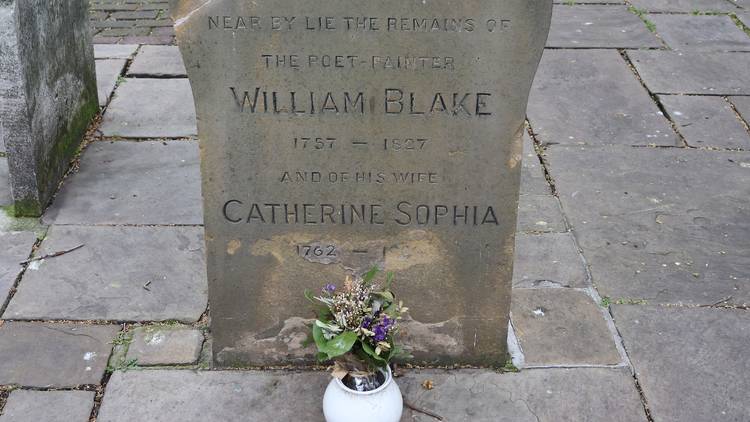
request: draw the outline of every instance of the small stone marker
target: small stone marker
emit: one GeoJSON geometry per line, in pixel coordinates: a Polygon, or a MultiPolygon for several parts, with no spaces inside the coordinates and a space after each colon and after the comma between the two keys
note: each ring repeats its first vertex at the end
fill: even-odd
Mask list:
{"type": "Polygon", "coordinates": [[[312,349],[303,347],[310,310],[302,294],[305,288],[316,291],[327,282],[341,282],[346,274],[364,272],[375,264],[396,274],[395,292],[412,310],[404,335],[418,362],[499,365],[505,362],[514,241],[526,104],[529,91],[549,29],[551,0],[526,0],[454,2],[327,0],[303,5],[296,1],[174,0],[171,11],[196,102],[202,153],[202,167],[214,358],[219,367],[312,361],[312,349]]]}
{"type": "Polygon", "coordinates": [[[91,118],[98,112],[96,76],[89,24],[88,0],[39,0],[27,1],[9,0],[0,2],[0,144],[4,143],[7,151],[15,213],[20,216],[39,216],[51,198],[77,149],[91,118]]]}

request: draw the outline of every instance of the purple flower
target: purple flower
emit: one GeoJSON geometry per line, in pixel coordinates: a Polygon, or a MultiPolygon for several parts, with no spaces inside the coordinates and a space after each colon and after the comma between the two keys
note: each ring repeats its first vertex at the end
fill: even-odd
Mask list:
{"type": "Polygon", "coordinates": [[[368,316],[362,319],[361,327],[366,328],[364,329],[369,329],[372,323],[372,318],[368,316]]]}
{"type": "Polygon", "coordinates": [[[374,327],[374,340],[377,342],[384,341],[387,335],[388,328],[381,324],[379,324],[374,327]]]}
{"type": "Polygon", "coordinates": [[[332,284],[327,284],[323,289],[325,293],[331,294],[336,291],[336,286],[332,284]]]}

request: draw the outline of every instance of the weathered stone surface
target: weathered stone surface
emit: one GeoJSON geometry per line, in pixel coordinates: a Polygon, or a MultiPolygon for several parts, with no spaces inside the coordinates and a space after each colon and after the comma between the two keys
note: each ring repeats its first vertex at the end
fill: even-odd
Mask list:
{"type": "Polygon", "coordinates": [[[12,204],[12,199],[10,189],[10,183],[8,169],[7,159],[4,157],[0,157],[0,206],[6,206],[12,204]]]}
{"type": "Polygon", "coordinates": [[[750,95],[750,72],[746,72],[750,65],[750,54],[737,53],[680,52],[664,51],[629,51],[627,53],[641,77],[651,91],[658,94],[695,94],[718,95],[750,95]]]}
{"type": "Polygon", "coordinates": [[[413,319],[409,333],[422,333],[420,341],[411,342],[417,362],[446,362],[502,365],[506,359],[506,334],[526,98],[544,45],[552,7],[552,0],[526,0],[455,2],[440,0],[425,3],[390,0],[352,4],[349,0],[315,1],[322,29],[297,1],[251,2],[182,0],[174,2],[175,27],[195,95],[199,117],[212,311],[213,352],[219,366],[310,361],[312,349],[301,348],[306,329],[300,316],[309,314],[302,292],[378,264],[396,273],[396,292],[409,305],[413,319]],[[257,27],[228,30],[218,25],[217,16],[251,16],[257,16],[257,27]],[[418,18],[432,16],[431,30],[418,18]],[[295,21],[271,20],[280,15],[295,17],[295,21]],[[280,50],[284,45],[295,45],[294,51],[280,50]]]}
{"type": "Polygon", "coordinates": [[[2,245],[2,250],[0,250],[0,307],[7,299],[8,295],[23,267],[19,264],[28,258],[36,241],[36,237],[34,233],[28,232],[23,232],[5,233],[0,230],[0,245],[2,245]]]}
{"type": "Polygon", "coordinates": [[[585,268],[571,233],[551,233],[539,235],[532,235],[519,233],[516,237],[516,253],[514,268],[514,287],[541,287],[550,286],[587,287],[585,268]]]}
{"type": "Polygon", "coordinates": [[[81,160],[79,171],[68,179],[45,216],[45,221],[63,224],[202,224],[199,160],[197,142],[192,141],[158,142],[119,142],[95,142],[87,148],[81,160]]]}
{"type": "Polygon", "coordinates": [[[127,61],[123,59],[107,59],[105,60],[96,60],[97,84],[99,104],[102,107],[106,106],[111,96],[115,89],[117,81],[121,74],[127,61]]]}
{"type": "Polygon", "coordinates": [[[721,97],[705,96],[686,96],[660,95],[659,99],[683,136],[689,145],[695,147],[711,147],[750,150],[750,134],[740,119],[736,115],[730,104],[721,97]]]}
{"type": "Polygon", "coordinates": [[[737,111],[743,119],[745,123],[750,123],[750,97],[744,96],[746,97],[730,97],[729,100],[734,106],[737,111]]]}
{"type": "Polygon", "coordinates": [[[664,117],[616,50],[545,50],[538,74],[533,86],[529,102],[528,115],[532,128],[538,139],[545,144],[592,144],[655,145],[675,146],[679,140],[664,117]]]}
{"type": "Polygon", "coordinates": [[[195,322],[206,309],[206,282],[202,230],[197,227],[108,227],[52,226],[39,251],[41,255],[69,249],[82,244],[86,246],[73,252],[54,258],[40,261],[26,271],[18,290],[3,317],[11,319],[116,320],[121,321],[154,321],[173,320],[195,322]]]}
{"type": "Polygon", "coordinates": [[[179,49],[175,46],[165,46],[147,45],[142,47],[128,70],[128,76],[167,77],[186,76],[187,74],[179,49]]]}
{"type": "Polygon", "coordinates": [[[518,219],[518,223],[517,230],[523,232],[562,232],[566,230],[564,219],[557,198],[551,195],[521,195],[519,200],[518,219]]]}
{"type": "Polygon", "coordinates": [[[143,79],[125,79],[118,88],[114,98],[104,115],[100,130],[104,136],[131,138],[174,138],[195,136],[197,132],[194,107],[190,84],[187,79],[143,79]]]}
{"type": "Polygon", "coordinates": [[[580,5],[576,6],[562,5],[555,5],[549,39],[547,43],[547,47],[570,48],[661,48],[662,44],[655,35],[650,32],[640,18],[631,12],[623,5],[580,5]]]}
{"type": "Polygon", "coordinates": [[[699,150],[639,148],[626,149],[617,147],[593,148],[552,147],[547,152],[551,172],[556,184],[563,208],[591,269],[593,280],[601,295],[617,299],[644,299],[651,303],[677,303],[710,304],[730,296],[733,303],[744,303],[750,300],[750,286],[743,281],[750,278],[750,196],[737,194],[746,191],[750,178],[750,154],[745,152],[723,152],[699,150]]]}
{"type": "Polygon", "coordinates": [[[529,366],[552,365],[594,365],[619,364],[622,358],[616,348],[612,334],[607,326],[602,309],[587,294],[576,290],[556,288],[518,289],[513,290],[512,315],[513,325],[525,357],[525,364],[529,366]]]}
{"type": "Polygon", "coordinates": [[[736,12],[740,10],[731,1],[715,0],[633,0],[629,2],[637,8],[651,12],[677,12],[690,13],[695,11],[708,12],[736,12]]]}
{"type": "Polygon", "coordinates": [[[138,44],[96,44],[94,47],[94,53],[95,59],[131,59],[138,49],[138,44]]]}
{"type": "Polygon", "coordinates": [[[88,0],[31,0],[27,1],[7,0],[0,3],[0,129],[0,144],[4,144],[7,151],[16,215],[39,216],[48,203],[75,153],[90,120],[98,111],[93,51],[88,23],[88,0]]]}
{"type": "Polygon", "coordinates": [[[157,326],[138,327],[134,332],[133,342],[128,346],[127,359],[136,359],[139,366],[158,365],[176,365],[195,364],[199,358],[204,340],[203,334],[199,330],[182,327],[157,326]]]}
{"type": "Polygon", "coordinates": [[[747,393],[750,389],[750,360],[744,358],[750,345],[750,313],[741,310],[620,305],[613,307],[613,314],[654,420],[694,422],[711,420],[738,421],[750,420],[747,393]]]}
{"type": "Polygon", "coordinates": [[[549,185],[545,177],[543,168],[537,155],[534,149],[533,143],[528,133],[524,132],[523,139],[523,153],[521,173],[520,191],[521,195],[529,194],[532,195],[545,195],[552,194],[549,185]]]}
{"type": "Polygon", "coordinates": [[[0,417],[0,422],[88,422],[94,403],[95,392],[91,391],[41,391],[16,390],[12,391],[0,417]]]}
{"type": "MultiPolygon", "coordinates": [[[[433,370],[411,371],[397,381],[406,399],[417,406],[435,411],[449,421],[491,422],[502,420],[525,422],[572,420],[590,420],[645,421],[645,415],[632,379],[626,370],[590,368],[586,369],[563,369],[529,370],[511,374],[501,374],[489,371],[471,370],[453,371],[433,370]],[[425,390],[420,384],[429,378],[435,385],[434,390],[425,390]]],[[[173,370],[169,371],[148,370],[115,373],[109,383],[98,418],[99,422],[122,422],[136,420],[149,420],[161,422],[202,422],[208,419],[273,421],[303,420],[309,422],[323,422],[322,395],[330,377],[324,372],[237,372],[173,370]]],[[[405,409],[402,421],[435,421],[430,417],[405,409]]]]}
{"type": "Polygon", "coordinates": [[[663,14],[654,14],[647,17],[656,25],[657,32],[662,38],[673,50],[696,51],[750,51],[750,37],[737,27],[729,16],[706,16],[663,14]]]}
{"type": "Polygon", "coordinates": [[[0,374],[0,384],[5,385],[15,384],[26,387],[72,387],[84,384],[100,384],[112,347],[111,342],[119,329],[116,325],[100,325],[6,322],[0,328],[0,374]]]}

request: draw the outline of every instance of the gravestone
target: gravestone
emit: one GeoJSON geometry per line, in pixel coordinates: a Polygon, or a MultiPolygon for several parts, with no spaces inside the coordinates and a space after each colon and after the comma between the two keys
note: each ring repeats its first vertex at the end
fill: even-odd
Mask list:
{"type": "Polygon", "coordinates": [[[92,42],[89,28],[87,0],[1,0],[0,5],[0,145],[4,144],[8,159],[12,194],[16,215],[39,216],[51,198],[77,149],[91,119],[98,111],[98,101],[92,42]]]}
{"type": "Polygon", "coordinates": [[[395,292],[410,309],[410,318],[404,325],[403,341],[421,363],[503,364],[507,357],[507,331],[524,122],[528,93],[546,40],[551,13],[550,0],[404,1],[327,0],[258,2],[247,0],[177,0],[171,5],[176,31],[194,93],[201,144],[204,206],[214,359],[218,367],[310,362],[314,351],[304,347],[311,315],[303,290],[317,291],[327,282],[341,282],[347,274],[364,272],[374,264],[396,274],[395,292]]]}

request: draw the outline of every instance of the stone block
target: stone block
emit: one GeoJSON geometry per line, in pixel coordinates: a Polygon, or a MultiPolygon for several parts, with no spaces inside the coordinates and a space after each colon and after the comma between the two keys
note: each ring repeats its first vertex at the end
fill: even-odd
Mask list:
{"type": "Polygon", "coordinates": [[[720,97],[704,96],[690,96],[660,95],[659,99],[674,122],[689,146],[696,147],[707,147],[750,150],[750,134],[729,103],[720,97]]]}
{"type": "Polygon", "coordinates": [[[647,16],[656,26],[657,32],[661,37],[673,50],[682,51],[750,51],[750,37],[737,27],[729,16],[718,16],[662,14],[653,14],[647,16]]]}
{"type": "Polygon", "coordinates": [[[16,294],[11,301],[4,315],[6,319],[25,320],[29,319],[76,320],[156,321],[176,320],[191,323],[199,319],[207,307],[206,278],[202,229],[194,227],[118,227],[52,226],[39,251],[40,255],[71,249],[79,245],[85,245],[76,251],[54,258],[38,261],[26,271],[16,294]]]}
{"type": "Polygon", "coordinates": [[[547,46],[557,48],[659,48],[663,45],[656,36],[649,31],[642,20],[623,5],[556,5],[554,9],[551,28],[547,46]]]}
{"type": "Polygon", "coordinates": [[[562,232],[566,231],[564,219],[557,198],[551,195],[521,195],[519,200],[518,219],[517,230],[521,232],[562,232]]]}
{"type": "Polygon", "coordinates": [[[101,107],[106,106],[111,96],[115,89],[118,80],[126,64],[126,60],[122,59],[106,59],[102,60],[96,60],[97,84],[99,103],[101,107]]]}
{"type": "Polygon", "coordinates": [[[94,47],[94,53],[95,59],[131,59],[135,54],[139,46],[138,44],[96,44],[94,47]]]}
{"type": "Polygon", "coordinates": [[[200,177],[198,145],[195,141],[158,142],[152,141],[138,142],[118,141],[114,142],[97,142],[90,145],[81,157],[79,171],[69,177],[44,217],[45,222],[60,224],[105,224],[198,225],[203,223],[201,204],[200,177]]]}
{"type": "Polygon", "coordinates": [[[167,79],[127,78],[119,86],[111,103],[104,115],[100,130],[104,136],[127,138],[176,138],[193,137],[197,134],[195,111],[190,84],[187,79],[167,79]]]}
{"type": "Polygon", "coordinates": [[[147,77],[185,77],[187,73],[181,56],[178,47],[174,46],[164,46],[148,45],[142,47],[128,70],[128,76],[147,77]]]}
{"type": "Polygon", "coordinates": [[[7,152],[16,215],[39,216],[50,200],[76,152],[91,119],[98,111],[96,79],[92,46],[88,20],[88,0],[7,0],[0,3],[0,128],[0,144],[4,144],[7,152]]]}
{"type": "Polygon", "coordinates": [[[541,289],[513,289],[512,319],[515,332],[524,354],[526,366],[579,365],[613,365],[622,362],[614,342],[614,338],[606,323],[603,309],[587,295],[581,291],[559,288],[545,288],[541,289]]]}
{"type": "Polygon", "coordinates": [[[12,391],[0,417],[0,422],[88,422],[94,403],[95,392],[91,391],[41,391],[16,390],[12,391]]]}
{"type": "Polygon", "coordinates": [[[431,1],[428,14],[463,19],[418,19],[428,10],[423,3],[397,0],[357,3],[345,0],[316,2],[316,12],[325,17],[320,31],[308,29],[315,19],[302,19],[306,9],[299,1],[251,2],[177,0],[172,8],[176,32],[195,96],[200,134],[214,360],[217,366],[229,367],[312,362],[314,351],[296,339],[305,337],[308,304],[301,293],[378,265],[395,273],[395,291],[410,308],[410,333],[421,333],[418,341],[411,343],[416,362],[502,366],[506,360],[508,314],[526,101],[544,44],[552,8],[552,0],[523,0],[431,1]],[[233,32],[218,25],[217,16],[256,16],[267,26],[281,13],[298,17],[296,22],[275,31],[244,30],[245,24],[236,18],[233,32]],[[322,56],[323,51],[350,51],[351,57],[322,56]],[[277,51],[280,45],[294,45],[293,57],[277,51]],[[346,16],[373,16],[364,20],[346,16]],[[418,17],[398,19],[385,16],[418,17]]]}
{"type": "Polygon", "coordinates": [[[8,296],[23,268],[21,262],[29,258],[32,248],[36,241],[36,237],[34,233],[28,232],[17,232],[7,233],[0,231],[0,308],[6,301],[8,296]]]}
{"type": "MultiPolygon", "coordinates": [[[[409,371],[397,380],[406,400],[421,408],[430,409],[448,421],[492,422],[502,420],[525,422],[566,420],[573,421],[616,420],[620,422],[643,422],[646,417],[631,375],[624,369],[583,368],[531,370],[510,374],[501,374],[493,371],[471,370],[452,371],[434,370],[409,371]],[[426,390],[420,385],[426,380],[433,380],[434,390],[426,390]]],[[[280,421],[303,420],[307,422],[324,422],[321,396],[330,378],[328,374],[320,372],[199,371],[173,370],[145,370],[115,373],[109,382],[98,418],[98,422],[123,422],[135,420],[158,420],[162,422],[203,422],[208,418],[225,421],[250,419],[260,421],[280,421]]],[[[405,409],[402,422],[433,422],[434,418],[405,409]]]]}
{"type": "Polygon", "coordinates": [[[188,365],[197,363],[199,358],[204,340],[204,336],[199,330],[187,327],[156,326],[140,327],[134,330],[133,339],[128,348],[127,359],[136,359],[139,366],[162,365],[188,365]]]}
{"type": "Polygon", "coordinates": [[[621,299],[667,304],[711,304],[729,296],[732,303],[747,303],[750,299],[750,287],[742,281],[750,278],[750,197],[737,192],[746,192],[750,179],[750,153],[683,149],[602,147],[598,148],[563,147],[555,146],[547,150],[547,157],[564,211],[591,270],[593,281],[602,296],[610,296],[613,301],[621,299]]]}
{"type": "Polygon", "coordinates": [[[750,72],[746,72],[750,65],[750,54],[739,53],[726,53],[655,51],[642,51],[627,51],[628,55],[645,84],[655,94],[691,94],[728,96],[735,95],[750,95],[750,72]]]}
{"type": "Polygon", "coordinates": [[[0,328],[0,355],[4,356],[0,361],[0,384],[44,388],[61,388],[100,384],[112,349],[112,341],[119,329],[116,325],[100,325],[20,322],[5,322],[0,328]]]}
{"type": "Polygon", "coordinates": [[[532,235],[520,233],[516,237],[516,248],[517,252],[514,262],[514,287],[545,287],[549,286],[558,287],[587,287],[588,284],[584,265],[571,233],[550,233],[539,235],[532,235]]]}
{"type": "Polygon", "coordinates": [[[720,420],[733,421],[750,421],[747,393],[750,389],[750,360],[744,358],[750,345],[750,314],[745,310],[624,305],[615,305],[612,312],[651,413],[653,420],[691,422],[720,420]]]}
{"type": "Polygon", "coordinates": [[[601,145],[611,144],[630,145],[649,145],[674,146],[681,143],[665,118],[617,51],[611,50],[545,50],[539,71],[532,89],[528,110],[529,121],[538,140],[544,144],[601,145]]]}

